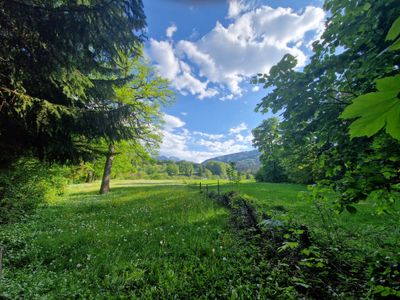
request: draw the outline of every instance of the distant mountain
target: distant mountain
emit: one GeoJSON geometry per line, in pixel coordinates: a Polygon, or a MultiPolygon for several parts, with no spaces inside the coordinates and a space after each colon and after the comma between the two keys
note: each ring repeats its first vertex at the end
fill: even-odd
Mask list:
{"type": "Polygon", "coordinates": [[[259,160],[260,154],[258,150],[254,150],[252,151],[248,151],[230,154],[216,157],[203,161],[202,164],[205,165],[211,161],[216,161],[228,163],[232,162],[236,162],[236,169],[241,172],[248,172],[255,173],[260,167],[260,162],[259,160]]]}

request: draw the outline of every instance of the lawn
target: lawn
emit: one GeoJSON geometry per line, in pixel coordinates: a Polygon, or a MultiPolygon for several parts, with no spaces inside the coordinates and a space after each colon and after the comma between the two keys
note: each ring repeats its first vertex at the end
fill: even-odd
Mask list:
{"type": "MultiPolygon", "coordinates": [[[[0,280],[0,298],[11,299],[21,298],[26,299],[82,298],[111,299],[115,298],[166,299],[216,298],[247,299],[261,298],[286,299],[295,298],[283,281],[275,278],[281,274],[269,274],[268,262],[262,261],[257,249],[246,243],[230,225],[228,211],[199,193],[198,182],[156,181],[113,181],[112,192],[106,195],[98,195],[99,183],[75,185],[69,187],[65,196],[56,201],[38,209],[26,222],[1,226],[0,243],[5,249],[3,265],[3,276],[0,280]]],[[[387,254],[396,252],[400,234],[396,220],[387,216],[378,216],[373,213],[372,203],[358,204],[358,214],[352,215],[346,212],[337,216],[331,216],[324,221],[310,203],[298,197],[299,192],[304,192],[307,187],[299,185],[245,182],[238,185],[221,182],[221,192],[234,189],[253,197],[256,205],[261,212],[266,212],[276,218],[285,218],[309,226],[314,239],[329,239],[333,229],[325,227],[334,224],[334,238],[344,241],[362,257],[377,251],[387,254]]],[[[215,189],[214,181],[203,181],[203,188],[215,189]]]]}

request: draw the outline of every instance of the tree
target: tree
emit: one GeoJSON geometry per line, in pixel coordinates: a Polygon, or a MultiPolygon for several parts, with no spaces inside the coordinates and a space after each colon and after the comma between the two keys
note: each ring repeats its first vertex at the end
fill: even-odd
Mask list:
{"type": "Polygon", "coordinates": [[[263,165],[257,173],[256,178],[258,181],[275,182],[282,182],[288,180],[282,166],[282,162],[284,158],[283,154],[284,150],[282,144],[281,134],[279,130],[279,119],[275,117],[264,120],[261,125],[255,128],[252,132],[254,137],[253,144],[262,153],[260,159],[263,165]]]}
{"type": "Polygon", "coordinates": [[[167,169],[166,170],[168,175],[170,176],[174,176],[179,174],[179,169],[177,165],[174,163],[172,162],[167,165],[167,169]]]}
{"type": "Polygon", "coordinates": [[[206,168],[210,170],[211,171],[213,175],[219,176],[221,178],[227,178],[227,171],[226,173],[227,168],[227,164],[226,164],[222,162],[215,161],[211,161],[207,163],[206,168]]]}
{"type": "Polygon", "coordinates": [[[180,174],[182,174],[191,177],[194,171],[194,168],[192,163],[184,161],[180,162],[179,163],[179,170],[180,174]]]}
{"type": "Polygon", "coordinates": [[[106,154],[106,159],[100,191],[101,194],[109,192],[112,166],[113,161],[116,154],[116,143],[123,141],[128,142],[130,147],[134,150],[136,155],[148,159],[150,158],[147,153],[154,151],[160,141],[160,136],[159,127],[161,119],[160,106],[169,102],[172,98],[172,93],[168,87],[168,81],[158,76],[151,67],[144,62],[138,59],[132,60],[127,56],[121,55],[119,58],[119,65],[121,69],[125,69],[127,73],[132,70],[129,75],[133,78],[122,87],[115,87],[115,99],[103,108],[111,114],[115,111],[124,111],[118,117],[118,123],[106,124],[103,129],[105,138],[108,145],[108,150],[106,154]]]}
{"type": "Polygon", "coordinates": [[[108,106],[113,98],[116,86],[122,86],[131,79],[118,66],[118,57],[123,53],[132,57],[140,52],[145,24],[145,17],[141,0],[128,0],[114,1],[104,0],[70,1],[0,0],[0,35],[2,39],[0,50],[0,153],[0,166],[6,167],[17,157],[27,154],[32,154],[44,160],[77,161],[81,158],[86,159],[94,154],[87,146],[93,140],[104,136],[104,127],[111,127],[116,120],[122,119],[125,112],[116,110],[110,115],[110,111],[103,108],[108,106]]]}
{"type": "Polygon", "coordinates": [[[241,175],[240,174],[236,169],[236,163],[234,162],[230,162],[226,172],[227,172],[228,179],[233,182],[237,184],[239,183],[241,179],[241,175]]]}
{"type": "Polygon", "coordinates": [[[399,74],[399,56],[394,52],[385,50],[389,45],[384,36],[400,13],[400,3],[394,0],[364,1],[352,0],[348,1],[334,0],[327,0],[323,6],[329,13],[326,29],[321,38],[313,44],[314,53],[308,65],[302,70],[296,70],[296,59],[288,54],[275,66],[271,69],[269,74],[259,74],[254,80],[271,90],[257,106],[257,110],[264,113],[270,110],[275,113],[282,111],[282,120],[280,127],[282,138],[282,145],[285,152],[282,164],[289,178],[298,177],[297,171],[308,170],[306,174],[312,174],[311,180],[336,192],[338,206],[341,211],[347,207],[352,212],[351,204],[369,198],[379,199],[380,203],[392,203],[397,196],[396,190],[399,182],[397,170],[400,166],[399,143],[383,131],[371,138],[363,138],[351,139],[347,133],[351,122],[338,118],[346,107],[357,97],[374,91],[376,80],[382,77],[393,77],[399,74]],[[373,27],[374,34],[370,34],[373,27]]]}
{"type": "MultiPolygon", "coordinates": [[[[384,127],[387,134],[400,141],[400,74],[382,78],[376,80],[376,92],[365,94],[354,99],[352,104],[346,107],[340,117],[344,119],[349,119],[358,118],[349,127],[349,132],[352,138],[357,137],[366,136],[370,137],[378,132],[384,127]]],[[[388,47],[388,51],[400,50],[400,17],[398,17],[390,29],[386,37],[387,41],[397,40],[392,45],[388,47]]]]}

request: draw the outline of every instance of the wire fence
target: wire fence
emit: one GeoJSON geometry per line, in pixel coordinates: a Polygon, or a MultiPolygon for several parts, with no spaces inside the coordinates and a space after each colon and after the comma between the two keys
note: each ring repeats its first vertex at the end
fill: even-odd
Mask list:
{"type": "Polygon", "coordinates": [[[201,193],[206,193],[206,194],[213,191],[214,192],[219,196],[229,191],[236,190],[234,191],[239,191],[239,184],[235,183],[226,183],[226,182],[221,184],[219,180],[215,182],[196,182],[192,184],[192,188],[196,189],[201,193]]]}

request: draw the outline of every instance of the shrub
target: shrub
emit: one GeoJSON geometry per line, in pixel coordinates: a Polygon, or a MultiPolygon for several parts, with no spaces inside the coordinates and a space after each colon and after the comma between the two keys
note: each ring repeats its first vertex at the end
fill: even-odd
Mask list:
{"type": "Polygon", "coordinates": [[[64,178],[65,168],[56,165],[50,166],[33,159],[24,158],[15,163],[11,168],[4,170],[0,173],[0,224],[19,221],[34,210],[39,204],[52,199],[63,193],[67,180],[64,178]]]}

